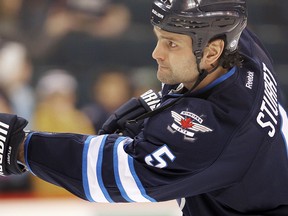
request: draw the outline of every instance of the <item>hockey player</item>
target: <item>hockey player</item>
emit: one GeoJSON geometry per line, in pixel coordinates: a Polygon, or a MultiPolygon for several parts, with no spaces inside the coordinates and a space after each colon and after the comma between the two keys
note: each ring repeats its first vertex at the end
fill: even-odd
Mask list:
{"type": "Polygon", "coordinates": [[[287,151],[288,121],[286,113],[282,107],[279,87],[274,73],[271,59],[255,35],[246,29],[246,4],[244,0],[154,0],[151,19],[158,42],[152,55],[158,64],[157,78],[164,83],[160,98],[150,90],[138,99],[132,99],[117,110],[107,121],[98,135],[62,134],[35,132],[23,133],[26,121],[16,116],[1,115],[0,158],[1,175],[18,174],[23,173],[26,168],[40,178],[65,188],[77,196],[93,202],[158,202],[177,199],[184,216],[226,216],[259,215],[288,216],[288,168],[287,151]],[[16,157],[25,164],[18,163],[16,157]]]}

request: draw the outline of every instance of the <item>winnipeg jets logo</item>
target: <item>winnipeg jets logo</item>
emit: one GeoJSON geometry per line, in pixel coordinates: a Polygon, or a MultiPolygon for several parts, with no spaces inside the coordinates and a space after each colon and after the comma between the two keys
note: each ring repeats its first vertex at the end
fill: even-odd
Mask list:
{"type": "Polygon", "coordinates": [[[168,130],[173,133],[178,132],[179,132],[185,135],[184,138],[190,140],[194,141],[195,139],[195,133],[200,132],[204,133],[213,131],[212,129],[203,125],[203,119],[197,115],[193,113],[186,111],[182,111],[179,115],[176,111],[171,111],[171,115],[174,120],[173,124],[168,126],[168,130]]]}

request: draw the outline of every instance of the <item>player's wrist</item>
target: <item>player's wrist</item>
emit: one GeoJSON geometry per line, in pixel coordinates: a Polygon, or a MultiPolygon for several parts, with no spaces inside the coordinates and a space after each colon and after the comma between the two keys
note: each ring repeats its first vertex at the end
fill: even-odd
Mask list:
{"type": "Polygon", "coordinates": [[[25,131],[25,136],[22,142],[19,147],[18,156],[17,161],[24,166],[26,166],[25,163],[25,155],[24,144],[30,132],[31,131],[25,130],[24,133],[25,131]]]}

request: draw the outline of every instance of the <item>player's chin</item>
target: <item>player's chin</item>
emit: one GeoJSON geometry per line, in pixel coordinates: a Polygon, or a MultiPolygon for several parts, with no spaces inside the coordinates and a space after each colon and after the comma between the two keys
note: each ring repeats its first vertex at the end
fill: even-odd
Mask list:
{"type": "Polygon", "coordinates": [[[169,73],[161,71],[158,70],[157,75],[157,79],[161,82],[165,84],[167,84],[172,85],[176,83],[171,79],[171,76],[172,78],[171,73],[169,73]]]}
{"type": "Polygon", "coordinates": [[[157,79],[163,83],[167,84],[166,81],[169,75],[168,73],[158,68],[157,75],[157,79]]]}
{"type": "Polygon", "coordinates": [[[170,68],[166,67],[164,67],[158,66],[157,76],[163,76],[161,77],[166,76],[171,76],[171,72],[170,68]]]}

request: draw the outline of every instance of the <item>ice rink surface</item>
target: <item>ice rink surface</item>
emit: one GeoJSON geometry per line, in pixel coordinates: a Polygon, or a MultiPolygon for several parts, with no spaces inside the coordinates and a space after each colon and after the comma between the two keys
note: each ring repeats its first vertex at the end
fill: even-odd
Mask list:
{"type": "Polygon", "coordinates": [[[65,215],[70,216],[181,216],[181,212],[176,202],[177,201],[173,201],[158,203],[149,203],[121,204],[109,204],[91,203],[77,199],[7,199],[9,200],[2,199],[0,203],[1,215],[18,216],[61,216],[65,215]]]}

